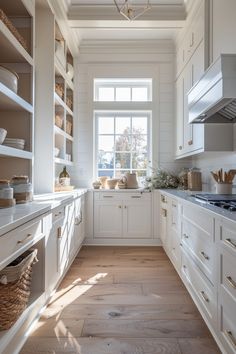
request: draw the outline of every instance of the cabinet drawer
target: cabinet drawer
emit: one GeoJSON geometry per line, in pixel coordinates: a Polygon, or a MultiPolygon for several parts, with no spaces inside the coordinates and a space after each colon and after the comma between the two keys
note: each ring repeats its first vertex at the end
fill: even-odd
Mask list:
{"type": "Polygon", "coordinates": [[[197,206],[184,205],[183,208],[183,218],[195,225],[204,232],[206,240],[213,241],[214,239],[214,219],[208,212],[197,206]]]}
{"type": "Polygon", "coordinates": [[[225,292],[220,292],[219,298],[218,313],[218,328],[220,339],[224,346],[226,354],[236,354],[236,320],[235,322],[236,316],[236,303],[230,296],[230,295],[225,292]]]}
{"type": "Polygon", "coordinates": [[[107,200],[105,201],[114,200],[150,200],[151,196],[151,193],[130,193],[126,192],[124,193],[120,192],[116,192],[112,191],[114,192],[94,192],[94,197],[95,201],[98,200],[107,200]]]}
{"type": "Polygon", "coordinates": [[[227,251],[225,249],[221,248],[220,253],[220,284],[221,288],[225,291],[229,292],[235,301],[236,303],[236,258],[227,251]]]}
{"type": "Polygon", "coordinates": [[[52,215],[52,222],[53,224],[57,223],[57,222],[65,217],[65,207],[63,206],[61,206],[53,210],[52,215]]]}
{"type": "Polygon", "coordinates": [[[182,242],[183,244],[191,254],[194,259],[202,271],[214,285],[215,279],[214,266],[216,257],[215,252],[216,254],[216,248],[215,243],[209,240],[209,235],[199,228],[190,222],[183,220],[182,242]]]}
{"type": "Polygon", "coordinates": [[[200,272],[196,267],[194,263],[184,251],[182,254],[182,267],[181,272],[185,281],[191,288],[194,292],[198,303],[201,308],[211,322],[212,324],[216,324],[216,319],[217,305],[216,296],[214,293],[213,288],[210,283],[205,280],[200,272]]]}
{"type": "Polygon", "coordinates": [[[236,256],[236,226],[235,228],[236,223],[235,222],[231,222],[223,221],[222,225],[220,227],[220,244],[226,249],[236,256]]]}
{"type": "Polygon", "coordinates": [[[27,249],[28,245],[30,245],[34,239],[38,238],[43,233],[42,220],[38,220],[27,223],[22,226],[17,228],[1,237],[0,238],[0,263],[4,258],[4,264],[7,265],[9,260],[13,259],[19,255],[22,250],[22,252],[27,249]]]}

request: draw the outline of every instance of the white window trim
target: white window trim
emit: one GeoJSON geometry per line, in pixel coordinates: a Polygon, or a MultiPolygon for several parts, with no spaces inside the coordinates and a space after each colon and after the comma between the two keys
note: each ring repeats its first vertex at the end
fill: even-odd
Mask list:
{"type": "Polygon", "coordinates": [[[152,102],[152,80],[151,78],[143,79],[111,79],[104,80],[104,79],[95,78],[94,81],[94,94],[93,101],[96,102],[105,102],[107,101],[100,101],[99,98],[99,88],[104,87],[109,87],[114,88],[114,101],[109,101],[107,102],[113,103],[127,102],[128,103],[145,103],[152,102]],[[133,101],[132,99],[132,88],[138,88],[138,87],[142,88],[143,87],[147,88],[147,93],[148,99],[145,101],[133,101]],[[116,101],[116,88],[123,88],[123,87],[131,89],[131,100],[129,101],[116,101]]]}
{"type": "MultiPolygon", "coordinates": [[[[98,178],[98,124],[98,117],[102,115],[104,117],[116,114],[120,117],[124,116],[125,118],[128,115],[132,117],[132,116],[136,116],[136,117],[145,115],[148,118],[147,123],[147,155],[148,165],[151,165],[152,158],[151,153],[152,152],[151,145],[151,133],[152,115],[152,111],[150,110],[138,110],[132,109],[134,110],[94,110],[94,128],[95,126],[94,133],[94,168],[95,178],[98,178]]],[[[115,165],[115,160],[114,162],[114,167],[112,171],[116,170],[115,165]]],[[[149,166],[147,169],[147,174],[149,174],[149,166]]],[[[127,170],[128,171],[131,169],[127,169],[127,170]]],[[[126,170],[126,169],[122,169],[122,170],[126,170]]]]}

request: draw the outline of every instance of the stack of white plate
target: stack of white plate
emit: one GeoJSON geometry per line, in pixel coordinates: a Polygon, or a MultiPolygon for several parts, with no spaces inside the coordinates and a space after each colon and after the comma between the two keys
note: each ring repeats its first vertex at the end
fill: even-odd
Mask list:
{"type": "Polygon", "coordinates": [[[14,148],[22,150],[24,150],[25,145],[25,141],[24,139],[10,138],[6,138],[4,141],[3,145],[14,148]]]}

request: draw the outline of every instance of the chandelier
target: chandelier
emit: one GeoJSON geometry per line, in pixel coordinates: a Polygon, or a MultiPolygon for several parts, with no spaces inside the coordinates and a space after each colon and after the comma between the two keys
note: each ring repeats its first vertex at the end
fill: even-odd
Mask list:
{"type": "Polygon", "coordinates": [[[149,0],[146,0],[146,3],[143,5],[135,5],[131,3],[134,1],[130,0],[114,0],[114,2],[116,6],[119,13],[124,16],[127,20],[131,21],[136,19],[150,9],[151,9],[150,2],[149,0]]]}

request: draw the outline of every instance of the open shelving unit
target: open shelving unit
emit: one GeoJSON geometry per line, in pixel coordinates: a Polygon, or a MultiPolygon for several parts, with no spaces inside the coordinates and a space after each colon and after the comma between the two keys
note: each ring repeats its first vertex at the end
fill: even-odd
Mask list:
{"type": "Polygon", "coordinates": [[[74,156],[73,152],[74,148],[74,84],[73,80],[74,72],[74,61],[72,53],[69,47],[70,39],[64,27],[53,12],[48,4],[47,0],[36,0],[36,39],[37,43],[36,54],[36,65],[37,69],[40,73],[36,80],[36,118],[35,125],[37,133],[35,140],[35,187],[36,193],[44,193],[53,192],[56,180],[64,166],[72,167],[74,163],[74,156]],[[42,140],[42,136],[44,142],[42,145],[42,140]]]}
{"type": "Polygon", "coordinates": [[[19,78],[17,92],[13,91],[0,80],[0,128],[7,129],[7,138],[19,138],[25,140],[25,146],[24,150],[12,148],[4,145],[0,145],[0,159],[1,169],[0,178],[9,179],[14,175],[22,174],[28,175],[31,181],[33,172],[32,168],[33,154],[33,147],[34,143],[33,139],[34,115],[34,73],[35,69],[34,54],[34,38],[35,14],[32,0],[1,0],[1,9],[7,17],[5,22],[5,16],[0,17],[0,41],[1,45],[0,58],[0,64],[6,68],[17,73],[19,78]],[[9,28],[8,21],[10,21],[11,25],[9,28]],[[21,38],[23,42],[18,39],[21,38]]]}

